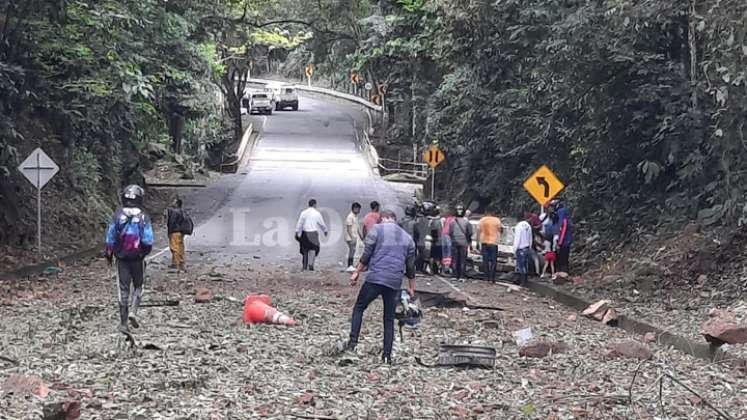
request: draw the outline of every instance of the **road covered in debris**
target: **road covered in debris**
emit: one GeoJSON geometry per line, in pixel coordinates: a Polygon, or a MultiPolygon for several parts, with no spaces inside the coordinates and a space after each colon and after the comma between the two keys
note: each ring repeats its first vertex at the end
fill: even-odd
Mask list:
{"type": "Polygon", "coordinates": [[[81,418],[94,419],[395,418],[529,418],[556,419],[587,418],[718,418],[717,409],[731,418],[747,417],[747,386],[741,373],[725,364],[711,364],[604,325],[523,290],[477,281],[454,283],[436,278],[419,278],[419,289],[447,293],[458,301],[449,308],[427,307],[420,330],[396,338],[393,366],[381,365],[381,310],[379,302],[366,312],[361,342],[355,354],[337,354],[336,347],[346,338],[355,290],[348,285],[346,274],[335,271],[299,272],[295,263],[272,263],[244,256],[220,258],[202,255],[187,275],[170,272],[158,260],[149,267],[150,279],[144,302],[159,305],[179,300],[179,305],[144,307],[141,328],[135,330],[136,346],[132,349],[115,330],[116,318],[110,274],[102,260],[67,268],[55,276],[34,278],[9,285],[3,294],[1,310],[0,415],[1,419],[64,418],[65,411],[81,411],[81,418]],[[435,366],[440,344],[466,344],[493,347],[497,358],[493,369],[469,369],[435,366]],[[241,300],[250,293],[267,293],[273,305],[299,322],[297,327],[270,325],[243,325],[241,300]],[[532,338],[520,349],[514,332],[530,327],[532,338]],[[203,304],[194,301],[198,288],[208,288],[203,304]],[[468,309],[468,305],[498,307],[504,309],[468,309]]]}

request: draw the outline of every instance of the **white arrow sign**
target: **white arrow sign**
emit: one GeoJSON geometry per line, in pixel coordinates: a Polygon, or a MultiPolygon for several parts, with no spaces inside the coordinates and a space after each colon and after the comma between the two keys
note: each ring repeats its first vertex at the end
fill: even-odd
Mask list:
{"type": "Polygon", "coordinates": [[[36,188],[41,189],[58,173],[59,169],[58,165],[40,148],[36,148],[18,168],[19,170],[36,188]]]}
{"type": "Polygon", "coordinates": [[[17,169],[37,188],[37,245],[39,254],[42,255],[41,242],[41,189],[56,175],[59,170],[57,164],[40,148],[36,148],[17,169]]]}
{"type": "Polygon", "coordinates": [[[369,82],[367,82],[364,86],[365,89],[369,91],[373,88],[373,85],[369,82]]]}

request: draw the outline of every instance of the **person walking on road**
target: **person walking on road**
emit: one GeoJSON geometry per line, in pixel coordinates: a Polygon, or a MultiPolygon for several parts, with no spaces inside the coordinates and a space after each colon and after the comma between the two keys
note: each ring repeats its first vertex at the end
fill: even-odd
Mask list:
{"type": "Polygon", "coordinates": [[[185,271],[185,251],[183,227],[186,221],[186,216],[182,208],[183,204],[181,199],[176,198],[170,207],[165,210],[164,217],[169,239],[169,246],[172,256],[172,262],[170,268],[174,268],[178,271],[185,271]]]}
{"type": "Polygon", "coordinates": [[[367,308],[378,296],[382,296],[384,313],[383,319],[384,325],[384,340],[382,362],[391,364],[392,349],[393,345],[395,312],[402,285],[403,274],[409,279],[408,290],[410,296],[414,296],[415,290],[415,246],[411,237],[401,228],[396,223],[396,217],[393,211],[386,210],[381,213],[382,219],[381,224],[375,225],[366,237],[364,251],[355,272],[351,276],[350,281],[352,286],[356,285],[361,272],[368,268],[366,279],[360,290],[353,309],[350,336],[345,348],[350,351],[354,350],[358,342],[364,312],[367,308]]]}
{"type": "Polygon", "coordinates": [[[454,272],[457,280],[461,280],[465,274],[466,270],[467,256],[472,239],[473,234],[473,230],[471,225],[465,214],[465,208],[462,204],[456,206],[455,217],[448,226],[448,235],[451,239],[454,272]]]}
{"type": "Polygon", "coordinates": [[[514,228],[514,240],[513,247],[516,257],[516,271],[519,275],[520,284],[525,287],[528,283],[528,276],[529,262],[531,254],[531,247],[533,243],[533,239],[532,228],[528,221],[523,219],[523,214],[516,219],[520,220],[514,228]]]}
{"type": "Polygon", "coordinates": [[[115,212],[108,226],[106,236],[106,257],[110,266],[116,261],[117,284],[120,321],[119,331],[129,336],[128,318],[135,329],[139,327],[137,314],[142,297],[144,278],[144,259],[151,252],[154,241],[154,236],[150,218],[142,209],[144,194],[144,189],[137,185],[129,185],[124,190],[122,196],[122,207],[115,212]],[[132,295],[132,306],[131,311],[129,304],[131,287],[133,288],[132,295]]]}
{"type": "Polygon", "coordinates": [[[380,209],[380,204],[376,201],[372,201],[370,204],[370,210],[365,216],[363,222],[363,238],[365,239],[368,233],[372,230],[374,225],[378,224],[381,220],[380,209]]]}
{"type": "Polygon", "coordinates": [[[345,225],[345,240],[348,246],[347,261],[347,272],[353,272],[355,269],[354,265],[353,267],[356,250],[361,237],[359,215],[362,207],[360,203],[354,202],[351,207],[351,211],[346,218],[345,225]]]}
{"type": "Polygon", "coordinates": [[[479,224],[481,250],[483,261],[483,272],[486,274],[489,281],[495,282],[496,277],[498,246],[500,242],[502,227],[501,220],[497,217],[492,209],[488,209],[485,216],[480,219],[479,224]]]}
{"type": "Polygon", "coordinates": [[[320,251],[320,242],[319,233],[320,229],[326,237],[328,234],[328,229],[321,214],[316,208],[317,202],[313,198],[308,201],[308,208],[301,212],[296,228],[296,238],[300,243],[300,251],[302,255],[302,264],[303,270],[314,271],[314,262],[320,251]]]}

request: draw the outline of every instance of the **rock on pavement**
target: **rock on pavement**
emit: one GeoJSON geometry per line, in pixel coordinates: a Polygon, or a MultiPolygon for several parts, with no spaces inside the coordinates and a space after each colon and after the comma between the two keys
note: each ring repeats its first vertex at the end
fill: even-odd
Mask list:
{"type": "Polygon", "coordinates": [[[701,333],[709,343],[719,346],[725,343],[730,344],[742,344],[747,343],[747,324],[739,323],[734,315],[729,313],[719,313],[714,316],[702,326],[701,333]]]}
{"type": "Polygon", "coordinates": [[[523,357],[538,358],[543,358],[552,352],[554,354],[565,352],[568,348],[566,344],[561,342],[547,341],[536,341],[538,342],[531,343],[519,349],[519,355],[523,357]]]}
{"type": "Polygon", "coordinates": [[[209,303],[213,301],[214,297],[214,296],[211,290],[203,287],[202,288],[198,288],[195,294],[195,303],[209,303]]]}
{"type": "Polygon", "coordinates": [[[610,306],[610,301],[606,300],[601,300],[594,304],[593,304],[583,311],[583,315],[597,320],[602,322],[610,306]]]}

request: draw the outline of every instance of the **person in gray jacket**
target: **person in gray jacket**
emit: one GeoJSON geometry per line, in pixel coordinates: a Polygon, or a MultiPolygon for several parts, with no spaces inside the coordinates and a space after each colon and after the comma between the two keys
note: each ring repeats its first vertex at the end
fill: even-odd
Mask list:
{"type": "Polygon", "coordinates": [[[473,236],[473,230],[471,225],[465,215],[465,207],[461,204],[456,207],[456,217],[451,223],[448,228],[448,233],[451,238],[452,243],[453,265],[455,269],[455,273],[456,279],[460,280],[465,275],[468,250],[473,236]]]}
{"type": "Polygon", "coordinates": [[[384,309],[384,342],[382,359],[384,363],[391,364],[391,354],[393,346],[395,311],[401,290],[403,274],[409,279],[408,293],[414,297],[415,285],[415,245],[409,234],[396,224],[396,217],[393,211],[387,210],[381,212],[381,223],[374,225],[365,238],[365,248],[357,267],[350,280],[352,286],[356,285],[361,272],[368,268],[366,280],[360,290],[353,310],[350,337],[344,349],[349,351],[353,350],[357,344],[362,322],[364,311],[378,296],[382,297],[384,309]]]}

